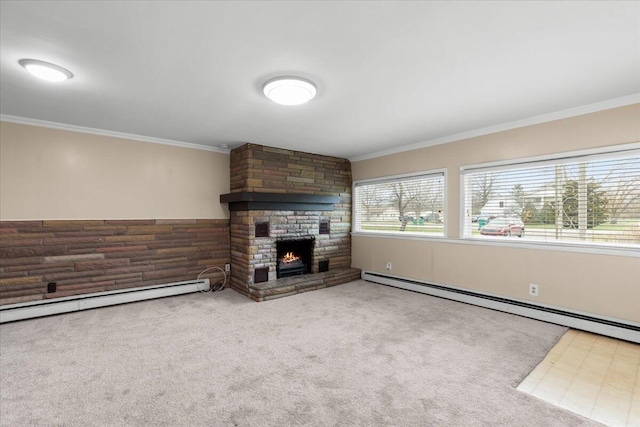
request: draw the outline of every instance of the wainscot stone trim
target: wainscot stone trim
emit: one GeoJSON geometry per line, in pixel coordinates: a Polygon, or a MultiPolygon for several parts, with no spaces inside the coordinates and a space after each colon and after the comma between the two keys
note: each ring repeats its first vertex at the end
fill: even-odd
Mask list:
{"type": "MultiPolygon", "coordinates": [[[[0,221],[0,305],[61,297],[73,295],[167,283],[194,279],[206,268],[213,266],[223,267],[230,262],[229,221],[225,219],[146,219],[142,220],[86,220],[0,221]],[[47,293],[47,285],[55,281],[57,290],[53,293],[47,293]]],[[[222,279],[222,274],[213,271],[201,277],[216,280],[222,279]]]]}

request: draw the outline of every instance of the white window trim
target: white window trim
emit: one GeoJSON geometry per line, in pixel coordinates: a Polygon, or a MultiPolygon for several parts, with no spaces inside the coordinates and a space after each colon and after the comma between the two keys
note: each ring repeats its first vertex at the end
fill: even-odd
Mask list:
{"type": "Polygon", "coordinates": [[[530,167],[532,163],[539,163],[540,166],[566,162],[577,158],[602,154],[604,159],[610,154],[613,158],[622,153],[640,150],[640,141],[632,143],[589,149],[538,156],[521,158],[509,160],[467,165],[460,166],[459,219],[459,232],[460,240],[470,243],[485,244],[493,246],[505,246],[555,250],[574,252],[631,256],[640,257],[640,248],[634,245],[597,243],[589,242],[567,242],[551,240],[539,243],[530,241],[514,241],[504,242],[501,238],[479,237],[468,237],[464,236],[465,218],[465,199],[466,195],[465,180],[465,174],[475,171],[483,170],[489,172],[516,167],[520,165],[524,168],[530,167]]]}
{"type": "Polygon", "coordinates": [[[537,156],[528,157],[499,161],[467,165],[460,166],[461,173],[479,169],[485,169],[490,172],[494,168],[501,168],[520,165],[527,167],[524,163],[551,162],[548,164],[562,163],[575,158],[602,154],[603,155],[609,154],[616,155],[619,153],[629,151],[629,152],[640,149],[640,142],[634,142],[630,143],[589,149],[537,156]]]}
{"type": "Polygon", "coordinates": [[[353,181],[352,186],[352,195],[353,199],[352,208],[352,230],[356,230],[356,204],[355,202],[356,186],[369,184],[389,182],[401,179],[407,179],[425,176],[442,174],[443,180],[443,217],[444,227],[442,236],[428,236],[418,233],[392,232],[381,232],[360,230],[350,233],[355,236],[369,236],[392,237],[405,237],[413,239],[436,240],[440,240],[445,239],[448,235],[448,227],[447,214],[448,210],[447,185],[447,168],[438,168],[424,171],[378,177],[353,181]]]}

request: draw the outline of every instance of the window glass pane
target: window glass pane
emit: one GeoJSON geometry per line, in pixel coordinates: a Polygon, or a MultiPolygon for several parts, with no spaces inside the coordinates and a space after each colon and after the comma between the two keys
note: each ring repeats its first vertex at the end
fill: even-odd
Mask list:
{"type": "Polygon", "coordinates": [[[370,183],[364,182],[355,184],[355,193],[354,214],[356,231],[380,232],[415,233],[436,236],[444,236],[444,173],[393,179],[370,183]]]}
{"type": "Polygon", "coordinates": [[[464,172],[465,198],[464,236],[483,238],[507,237],[538,241],[584,242],[593,244],[640,245],[640,150],[614,154],[586,156],[553,164],[522,164],[491,170],[474,170],[464,172]]]}

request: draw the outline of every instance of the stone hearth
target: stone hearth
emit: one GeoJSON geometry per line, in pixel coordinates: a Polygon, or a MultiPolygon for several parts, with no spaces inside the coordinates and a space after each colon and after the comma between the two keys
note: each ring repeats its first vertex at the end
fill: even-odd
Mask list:
{"type": "Polygon", "coordinates": [[[360,270],[352,268],[338,268],[326,272],[307,275],[288,277],[249,285],[246,292],[241,292],[255,301],[264,301],[333,286],[350,282],[360,278],[360,270]]]}
{"type": "Polygon", "coordinates": [[[229,203],[230,213],[231,257],[231,287],[257,301],[267,300],[352,281],[360,277],[360,270],[351,268],[351,168],[348,160],[251,144],[247,144],[231,151],[231,193],[221,196],[221,201],[229,203]],[[312,241],[311,255],[305,260],[309,265],[309,274],[277,279],[278,252],[277,241],[308,239],[312,241]]]}

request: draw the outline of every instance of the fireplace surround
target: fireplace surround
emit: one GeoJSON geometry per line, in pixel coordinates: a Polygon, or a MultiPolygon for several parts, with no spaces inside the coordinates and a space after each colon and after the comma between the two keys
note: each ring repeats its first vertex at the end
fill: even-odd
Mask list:
{"type": "Polygon", "coordinates": [[[360,278],[360,270],[351,268],[351,171],[349,160],[251,144],[246,144],[231,151],[231,192],[220,197],[221,202],[229,204],[231,253],[231,287],[257,301],[262,301],[347,282],[360,278]],[[297,269],[281,274],[283,251],[280,246],[304,240],[307,253],[300,257],[297,269]]]}

